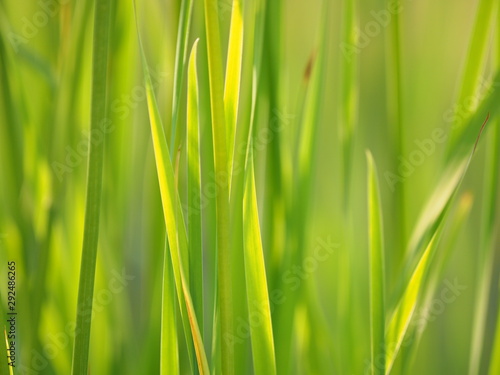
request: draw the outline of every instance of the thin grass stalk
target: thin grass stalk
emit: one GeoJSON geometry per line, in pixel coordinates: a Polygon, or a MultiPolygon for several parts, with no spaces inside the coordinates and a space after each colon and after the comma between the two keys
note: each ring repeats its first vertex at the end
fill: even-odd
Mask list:
{"type": "MultiPolygon", "coordinates": [[[[93,142],[89,138],[89,153],[86,206],[80,277],[72,367],[72,375],[88,375],[88,369],[91,326],[91,319],[86,313],[87,309],[91,309],[93,298],[99,229],[100,208],[102,184],[102,174],[104,158],[104,142],[93,142]]],[[[91,120],[91,132],[99,132],[103,122],[106,118],[107,112],[107,75],[111,8],[111,0],[96,0],[94,21],[93,62],[92,85],[91,120]]]]}

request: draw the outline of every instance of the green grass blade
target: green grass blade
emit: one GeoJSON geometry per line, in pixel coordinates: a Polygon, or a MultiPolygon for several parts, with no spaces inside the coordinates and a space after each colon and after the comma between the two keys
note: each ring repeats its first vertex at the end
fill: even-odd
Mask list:
{"type": "Polygon", "coordinates": [[[230,224],[228,171],[227,138],[225,120],[223,80],[222,54],[221,50],[217,0],[205,0],[205,19],[207,39],[209,78],[213,136],[214,152],[215,174],[217,182],[216,207],[217,266],[217,283],[220,313],[222,373],[229,375],[234,374],[234,343],[228,338],[233,336],[233,309],[231,279],[230,238],[229,234],[230,224]]]}
{"type": "Polygon", "coordinates": [[[250,324],[254,370],[256,374],[276,374],[275,352],[269,299],[263,250],[262,245],[258,211],[253,159],[253,153],[250,153],[245,175],[245,191],[243,204],[244,208],[243,212],[244,249],[245,269],[249,317],[256,316],[260,316],[262,323],[258,325],[250,324]]]}
{"type": "Polygon", "coordinates": [[[228,51],[226,66],[226,70],[224,96],[227,136],[227,143],[229,166],[229,171],[232,171],[234,147],[235,145],[235,137],[239,103],[241,76],[243,53],[243,44],[244,30],[241,0],[234,0],[232,4],[232,11],[228,51]]]}
{"type": "Polygon", "coordinates": [[[169,253],[168,240],[166,240],[165,247],[163,265],[162,303],[161,340],[160,375],[179,374],[180,369],[179,360],[179,353],[176,323],[175,298],[175,286],[173,274],[172,263],[169,253]]]}
{"type": "MultiPolygon", "coordinates": [[[[457,100],[457,103],[463,104],[469,96],[477,97],[477,86],[481,77],[481,70],[485,66],[488,54],[488,47],[489,41],[488,34],[493,23],[494,8],[497,2],[493,0],[480,0],[477,9],[476,16],[471,39],[469,43],[467,58],[463,71],[462,81],[457,100]]],[[[453,131],[451,135],[453,142],[466,128],[464,123],[455,122],[453,131]]]]}
{"type": "MultiPolygon", "coordinates": [[[[84,230],[78,298],[75,337],[73,352],[72,375],[88,375],[88,370],[91,320],[84,312],[91,307],[93,298],[99,229],[100,208],[102,184],[102,174],[104,158],[104,142],[97,143],[89,141],[90,146],[87,185],[87,195],[84,230]]],[[[107,76],[111,7],[111,0],[97,0],[95,6],[93,54],[91,132],[99,132],[107,113],[107,76]]]]}
{"type": "MultiPolygon", "coordinates": [[[[386,373],[389,374],[391,370],[409,326],[411,319],[419,301],[420,296],[424,293],[423,286],[428,273],[431,262],[436,252],[437,246],[445,225],[445,221],[451,206],[464,178],[473,156],[482,133],[489,117],[487,117],[482,126],[478,136],[476,138],[476,142],[468,158],[457,165],[451,165],[452,173],[452,178],[448,181],[445,194],[438,194],[437,198],[432,202],[437,206],[433,208],[434,212],[435,221],[432,227],[431,238],[423,253],[418,260],[413,272],[397,305],[387,328],[386,343],[391,346],[386,352],[386,373]]],[[[450,174],[445,174],[444,177],[448,178],[450,174]]],[[[424,237],[420,242],[424,241],[424,237]]]]}
{"type": "Polygon", "coordinates": [[[154,88],[141,41],[139,36],[140,51],[144,72],[146,92],[153,144],[164,217],[172,261],[175,281],[186,337],[188,344],[188,352],[191,348],[188,327],[190,328],[191,334],[200,374],[209,374],[208,364],[201,335],[189,290],[189,285],[187,275],[187,262],[183,261],[187,252],[187,237],[182,216],[182,211],[176,187],[174,172],[162,123],[154,92],[154,88]]]}
{"type": "Polygon", "coordinates": [[[188,185],[188,226],[189,242],[190,279],[191,293],[193,298],[194,306],[199,323],[200,331],[203,332],[203,262],[202,239],[202,221],[201,208],[197,202],[201,202],[201,183],[199,125],[199,102],[198,98],[199,94],[197,70],[196,66],[197,56],[198,40],[196,40],[191,52],[188,71],[187,128],[187,142],[188,164],[187,187],[188,185]]]}
{"type": "Polygon", "coordinates": [[[181,100],[182,87],[184,80],[185,70],[187,65],[189,33],[191,21],[193,5],[193,0],[182,0],[181,4],[180,19],[178,30],[175,63],[173,92],[171,136],[170,147],[171,151],[176,150],[176,132],[179,115],[181,100]]]}
{"type": "Polygon", "coordinates": [[[371,318],[370,322],[371,334],[371,374],[385,374],[385,369],[384,355],[385,351],[385,290],[384,248],[382,218],[382,211],[380,198],[379,185],[375,164],[371,153],[367,152],[368,170],[368,198],[369,212],[370,274],[370,314],[371,318]]]}

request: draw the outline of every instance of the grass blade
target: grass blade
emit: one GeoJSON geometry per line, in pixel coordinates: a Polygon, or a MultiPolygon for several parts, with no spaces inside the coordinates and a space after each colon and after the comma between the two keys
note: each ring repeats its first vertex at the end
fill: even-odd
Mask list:
{"type": "Polygon", "coordinates": [[[189,242],[190,279],[191,293],[193,298],[194,306],[199,323],[200,331],[203,332],[203,262],[202,239],[202,221],[201,208],[197,202],[201,202],[201,182],[199,128],[199,113],[198,109],[199,105],[198,97],[199,93],[197,72],[196,68],[198,41],[197,39],[192,48],[189,64],[188,72],[187,127],[188,125],[187,136],[188,170],[187,182],[188,190],[188,226],[189,242]]]}
{"type": "Polygon", "coordinates": [[[250,153],[245,176],[245,191],[243,204],[244,208],[243,212],[244,224],[243,228],[244,236],[244,249],[245,269],[249,317],[254,316],[260,316],[262,323],[258,325],[250,325],[251,333],[252,350],[254,363],[254,370],[256,374],[276,374],[276,368],[274,343],[267,283],[258,212],[257,200],[253,159],[253,153],[250,153]]]}
{"type": "Polygon", "coordinates": [[[179,374],[179,354],[177,334],[176,324],[175,299],[175,286],[173,274],[172,263],[169,254],[168,241],[166,241],[165,246],[163,266],[162,302],[161,342],[160,375],[179,374]]]}
{"type": "Polygon", "coordinates": [[[241,0],[234,0],[232,4],[232,11],[228,51],[226,67],[224,98],[226,121],[228,158],[229,162],[229,171],[232,171],[234,147],[235,145],[235,137],[239,103],[239,96],[241,80],[241,74],[243,54],[243,40],[244,34],[242,8],[241,0]]]}
{"type": "Polygon", "coordinates": [[[493,348],[492,357],[490,364],[489,373],[489,375],[496,375],[500,373],[500,309],[498,309],[498,311],[496,321],[496,327],[495,340],[493,348]]]}
{"type": "MultiPolygon", "coordinates": [[[[104,156],[104,142],[93,142],[89,141],[89,161],[87,181],[87,196],[81,264],[75,336],[73,352],[72,375],[88,375],[88,369],[91,321],[84,312],[92,306],[94,287],[99,229],[100,208],[102,184],[102,175],[104,156]]],[[[93,54],[91,132],[99,132],[102,125],[102,121],[106,119],[107,111],[107,75],[111,6],[111,0],[97,0],[95,4],[93,54]]]]}
{"type": "Polygon", "coordinates": [[[190,351],[190,337],[188,333],[187,325],[189,326],[200,373],[206,375],[210,373],[201,335],[189,290],[189,284],[186,276],[187,266],[184,260],[187,250],[187,240],[179,198],[177,193],[173,167],[162,123],[154,92],[154,88],[141,41],[139,35],[140,52],[143,64],[146,92],[153,144],[165,222],[172,261],[175,281],[188,345],[188,351],[190,351]]]}
{"type": "MultiPolygon", "coordinates": [[[[482,126],[479,134],[476,138],[476,142],[468,158],[457,165],[451,165],[453,178],[448,183],[446,194],[438,194],[438,199],[434,200],[438,208],[434,208],[436,218],[432,232],[432,236],[423,253],[418,260],[413,272],[397,305],[387,329],[386,343],[391,345],[391,350],[386,350],[386,374],[389,374],[391,370],[409,326],[411,319],[419,301],[420,296],[424,294],[423,285],[427,276],[432,259],[436,252],[437,246],[444,228],[446,218],[451,206],[464,178],[473,156],[483,130],[489,118],[489,114],[482,126]]],[[[443,176],[447,177],[450,175],[446,174],[443,176]]]]}
{"type": "Polygon", "coordinates": [[[189,34],[193,5],[193,0],[182,0],[181,4],[180,19],[178,30],[175,62],[174,75],[172,114],[171,137],[170,147],[172,151],[176,149],[176,132],[180,108],[182,87],[184,80],[184,76],[187,59],[189,34]]]}
{"type": "Polygon", "coordinates": [[[216,227],[217,249],[217,282],[219,309],[220,313],[222,373],[229,375],[234,374],[234,343],[228,338],[233,337],[233,310],[231,280],[230,238],[229,234],[230,224],[229,197],[227,139],[225,119],[223,80],[222,55],[221,50],[217,0],[205,0],[205,19],[207,39],[209,78],[214,151],[215,172],[217,189],[216,198],[216,227]]]}
{"type": "Polygon", "coordinates": [[[381,203],[380,199],[379,184],[374,161],[371,153],[367,152],[368,170],[368,199],[369,211],[370,273],[370,311],[371,319],[370,323],[371,331],[371,374],[385,374],[385,369],[384,355],[385,351],[385,291],[384,248],[381,203]]]}

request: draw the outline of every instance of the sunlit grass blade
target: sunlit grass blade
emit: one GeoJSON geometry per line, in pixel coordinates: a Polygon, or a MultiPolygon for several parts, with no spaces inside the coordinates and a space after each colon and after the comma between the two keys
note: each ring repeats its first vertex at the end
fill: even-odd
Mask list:
{"type": "Polygon", "coordinates": [[[378,179],[375,164],[371,153],[367,152],[368,170],[368,195],[369,217],[369,228],[370,280],[370,316],[371,344],[371,371],[372,375],[385,374],[385,360],[384,356],[385,350],[385,281],[384,248],[382,214],[378,179]]]}
{"type": "MultiPolygon", "coordinates": [[[[87,182],[87,189],[84,231],[76,321],[75,337],[73,350],[72,375],[88,375],[91,320],[85,313],[87,309],[92,307],[99,232],[100,210],[104,156],[104,142],[93,142],[89,139],[90,146],[87,182]]],[[[107,77],[109,40],[111,13],[111,0],[97,0],[95,6],[93,50],[93,60],[91,114],[91,132],[99,132],[103,122],[106,118],[107,112],[107,77]]]]}
{"type": "Polygon", "coordinates": [[[169,253],[168,240],[166,240],[165,247],[163,265],[162,305],[161,340],[160,375],[179,374],[180,369],[179,360],[179,345],[178,341],[176,320],[175,299],[175,286],[173,274],[172,263],[169,253]]]}
{"type": "Polygon", "coordinates": [[[230,30],[228,52],[226,66],[224,97],[227,135],[227,144],[229,167],[229,171],[232,171],[234,147],[235,143],[235,137],[240,95],[241,74],[243,54],[243,17],[241,0],[233,0],[232,5],[231,25],[230,30]]]}
{"type": "Polygon", "coordinates": [[[270,307],[263,250],[262,245],[256,193],[254,168],[253,159],[253,153],[250,152],[245,174],[245,191],[243,205],[243,220],[245,269],[249,317],[256,316],[260,316],[261,325],[250,324],[251,334],[252,350],[254,365],[254,370],[256,374],[276,374],[276,366],[274,348],[274,341],[272,327],[270,307]]]}
{"type": "Polygon", "coordinates": [[[204,0],[208,55],[208,62],[211,108],[216,186],[217,186],[216,201],[216,227],[217,249],[217,288],[220,317],[221,352],[222,362],[222,373],[229,375],[234,374],[234,343],[228,338],[233,337],[233,313],[231,267],[230,240],[229,230],[230,226],[228,167],[227,136],[225,121],[223,68],[218,13],[218,0],[204,0]]]}
{"type": "Polygon", "coordinates": [[[202,216],[200,204],[201,200],[201,183],[199,127],[199,113],[198,109],[199,105],[198,96],[199,95],[197,69],[196,63],[197,57],[198,39],[192,47],[188,71],[187,128],[187,142],[188,164],[187,187],[188,185],[188,221],[190,276],[190,282],[191,292],[200,330],[203,334],[203,317],[204,313],[203,304],[203,262],[202,239],[202,216]]]}
{"type": "MultiPolygon", "coordinates": [[[[439,194],[434,200],[433,216],[434,218],[431,234],[432,236],[421,256],[419,258],[402,295],[397,304],[388,326],[386,336],[386,343],[392,349],[386,351],[386,374],[389,374],[391,370],[409,326],[411,319],[423,292],[423,286],[429,271],[430,266],[436,252],[437,246],[444,228],[446,219],[458,191],[464,178],[473,156],[482,133],[489,119],[489,115],[483,123],[478,135],[476,137],[476,142],[472,148],[468,157],[457,165],[451,165],[452,171],[451,175],[452,177],[448,183],[446,194],[439,194]]],[[[425,237],[418,240],[419,244],[425,241],[425,237]]]]}
{"type": "Polygon", "coordinates": [[[182,0],[179,21],[177,40],[174,74],[172,113],[171,135],[170,146],[171,151],[176,150],[176,138],[178,121],[181,101],[181,95],[188,55],[188,44],[193,5],[193,0],[182,0]]]}
{"type": "Polygon", "coordinates": [[[198,323],[189,291],[189,283],[186,275],[187,267],[184,257],[187,253],[187,235],[185,231],[179,198],[177,193],[173,167],[161,119],[147,62],[139,34],[140,53],[143,65],[147,99],[153,144],[164,217],[172,262],[175,281],[188,348],[188,352],[192,351],[190,342],[193,342],[200,374],[209,374],[208,364],[198,323]]]}
{"type": "MultiPolygon", "coordinates": [[[[434,264],[429,273],[429,280],[425,288],[420,309],[420,311],[430,311],[436,295],[436,291],[442,278],[444,271],[453,252],[456,246],[459,235],[463,232],[473,204],[473,198],[470,192],[466,192],[461,197],[457,207],[450,219],[453,220],[447,234],[443,240],[442,250],[438,253],[434,264]]],[[[420,342],[426,327],[427,319],[423,319],[409,329],[408,335],[413,335],[412,345],[407,349],[409,353],[405,356],[403,351],[403,372],[410,369],[416,356],[420,342]]]]}

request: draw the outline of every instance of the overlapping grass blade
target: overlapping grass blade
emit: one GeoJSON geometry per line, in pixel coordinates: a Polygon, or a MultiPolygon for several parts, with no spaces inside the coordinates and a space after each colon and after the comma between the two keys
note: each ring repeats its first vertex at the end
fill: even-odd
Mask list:
{"type": "MultiPolygon", "coordinates": [[[[100,207],[102,183],[102,174],[104,158],[104,142],[93,142],[89,139],[90,149],[87,182],[87,192],[84,231],[76,321],[75,338],[73,350],[72,375],[87,375],[88,371],[91,320],[85,313],[92,305],[93,298],[99,229],[100,207]]],[[[95,6],[94,29],[92,86],[91,132],[99,131],[107,114],[107,77],[111,6],[111,0],[97,0],[95,6]]]]}
{"type": "Polygon", "coordinates": [[[367,152],[368,170],[368,195],[369,217],[369,245],[370,263],[370,314],[371,344],[371,371],[372,375],[385,374],[385,360],[384,356],[385,350],[385,277],[384,254],[384,247],[381,203],[380,199],[379,184],[374,161],[371,153],[367,152]]]}
{"type": "Polygon", "coordinates": [[[198,323],[190,294],[189,287],[186,256],[187,252],[187,236],[184,225],[184,221],[175,182],[173,167],[157,104],[149,70],[141,41],[139,36],[140,52],[143,66],[149,116],[159,184],[162,201],[163,210],[175,281],[188,348],[188,352],[192,351],[190,342],[193,342],[200,373],[204,375],[209,374],[208,364],[198,323]]]}
{"type": "Polygon", "coordinates": [[[217,249],[217,288],[220,317],[221,352],[222,362],[222,373],[229,375],[234,374],[234,343],[229,338],[233,337],[233,313],[231,267],[230,244],[230,238],[229,234],[230,226],[229,195],[227,137],[225,118],[223,81],[223,71],[217,0],[204,0],[208,55],[208,62],[214,152],[215,176],[217,189],[216,198],[216,227],[217,249]]]}
{"type": "Polygon", "coordinates": [[[440,194],[435,202],[434,213],[435,220],[431,238],[424,250],[423,254],[419,257],[415,267],[402,295],[397,304],[387,329],[386,338],[387,347],[391,349],[386,350],[386,374],[389,374],[391,370],[409,326],[411,319],[419,301],[420,296],[424,293],[423,288],[433,258],[436,252],[437,246],[445,225],[445,221],[457,193],[464,178],[471,161],[484,128],[489,118],[489,114],[476,137],[476,141],[467,159],[456,165],[452,165],[452,178],[448,181],[445,194],[440,194]]]}
{"type": "Polygon", "coordinates": [[[243,203],[243,220],[245,269],[249,317],[255,316],[259,316],[262,323],[258,325],[254,324],[250,324],[254,368],[255,374],[276,374],[276,366],[274,348],[274,341],[272,328],[271,315],[267,283],[259,220],[253,158],[253,153],[250,152],[245,173],[245,191],[243,203]]]}
{"type": "Polygon", "coordinates": [[[232,171],[234,147],[235,143],[235,137],[240,95],[241,74],[243,55],[243,49],[244,27],[241,0],[234,0],[232,3],[232,10],[231,21],[225,79],[224,99],[227,135],[227,144],[229,167],[229,171],[232,171]]]}
{"type": "Polygon", "coordinates": [[[175,63],[173,93],[171,134],[170,147],[171,151],[176,150],[176,138],[178,121],[181,101],[181,95],[187,61],[189,34],[193,5],[193,0],[181,0],[180,20],[178,30],[175,63]]]}
{"type": "Polygon", "coordinates": [[[200,166],[199,115],[198,106],[199,108],[198,94],[199,96],[197,69],[196,66],[198,41],[197,39],[192,48],[189,64],[188,76],[187,123],[187,137],[188,171],[187,181],[188,191],[188,223],[190,275],[190,285],[195,309],[199,324],[200,330],[203,334],[203,317],[204,313],[203,304],[203,262],[202,239],[202,216],[200,204],[201,200],[201,171],[200,166]]]}

